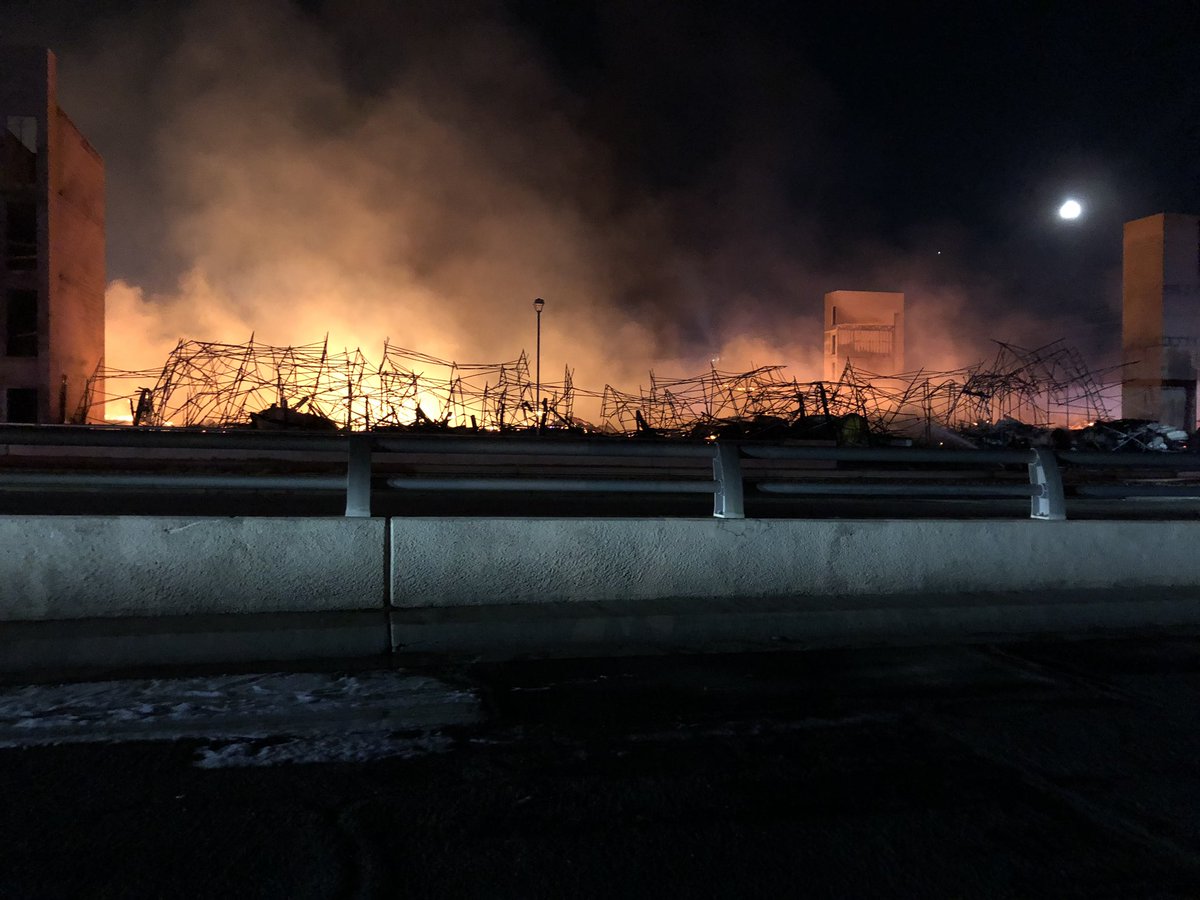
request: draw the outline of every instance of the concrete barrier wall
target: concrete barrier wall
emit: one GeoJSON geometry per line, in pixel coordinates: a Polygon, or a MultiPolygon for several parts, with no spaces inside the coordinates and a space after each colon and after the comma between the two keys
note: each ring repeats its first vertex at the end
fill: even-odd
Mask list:
{"type": "Polygon", "coordinates": [[[45,517],[0,517],[0,671],[285,659],[365,657],[392,653],[540,654],[567,651],[631,652],[976,638],[1048,632],[1200,626],[1200,522],[834,521],[682,519],[256,518],[45,517]]]}
{"type": "Polygon", "coordinates": [[[0,621],[29,621],[132,616],[172,616],[219,613],[307,612],[383,608],[386,603],[385,519],[318,518],[204,518],[0,516],[0,621]]]}
{"type": "Polygon", "coordinates": [[[886,595],[1200,586],[1200,522],[827,520],[397,518],[390,522],[390,572],[385,519],[76,517],[0,517],[0,621],[379,609],[387,604],[400,608],[647,599],[886,595]]]}
{"type": "Polygon", "coordinates": [[[908,520],[532,519],[408,518],[391,520],[391,605],[400,608],[675,598],[965,594],[1004,591],[1039,591],[1200,586],[1200,522],[1038,521],[1021,520],[908,520]]]}

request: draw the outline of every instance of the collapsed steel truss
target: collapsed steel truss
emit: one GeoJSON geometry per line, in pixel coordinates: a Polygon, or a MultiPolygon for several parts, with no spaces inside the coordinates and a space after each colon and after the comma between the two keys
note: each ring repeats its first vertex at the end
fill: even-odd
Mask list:
{"type": "Polygon", "coordinates": [[[659,379],[651,372],[649,388],[632,395],[606,385],[600,418],[620,431],[651,430],[666,434],[698,434],[730,422],[795,422],[814,417],[837,418],[852,414],[862,416],[876,432],[906,432],[938,426],[948,428],[1012,418],[1041,426],[1080,424],[1109,417],[1109,394],[1119,387],[1119,381],[1104,382],[1105,376],[1117,370],[1089,371],[1079,354],[1060,340],[1033,350],[997,341],[997,352],[992,361],[946,372],[921,371],[888,375],[857,369],[848,361],[838,381],[802,382],[785,377],[782,366],[764,367],[738,374],[715,370],[691,379],[659,379]]]}
{"type": "MultiPolygon", "coordinates": [[[[421,426],[495,429],[533,427],[540,421],[526,355],[503,363],[461,365],[385,343],[380,363],[374,365],[360,350],[331,352],[327,341],[293,347],[275,347],[254,341],[244,344],[179,341],[161,371],[97,370],[88,393],[89,408],[81,411],[80,420],[128,403],[128,420],[137,426],[226,427],[257,423],[265,425],[313,424],[356,430],[421,426]]],[[[572,376],[568,368],[561,383],[542,383],[546,423],[571,422],[573,410],[572,376]]]]}
{"type": "Polygon", "coordinates": [[[573,415],[577,396],[598,400],[602,430],[621,433],[650,432],[668,435],[706,435],[729,423],[794,423],[859,415],[877,432],[912,432],[1014,418],[1034,425],[1077,424],[1109,417],[1108,393],[1120,383],[1102,380],[1113,371],[1090,372],[1077,352],[1059,341],[1032,350],[1001,342],[992,361],[948,372],[919,371],[894,375],[867,372],[847,363],[839,381],[802,382],[786,376],[784,366],[765,366],[741,374],[716,370],[691,378],[659,378],[651,371],[649,388],[627,394],[607,384],[601,393],[576,389],[569,366],[559,383],[542,383],[540,408],[526,353],[508,362],[464,365],[386,344],[379,364],[372,364],[360,350],[330,352],[327,341],[294,347],[275,347],[253,341],[243,344],[179,342],[161,371],[98,370],[87,393],[89,408],[79,410],[80,421],[117,402],[128,403],[132,424],[157,426],[318,425],[356,430],[423,427],[498,430],[541,427],[593,429],[573,415]]]}

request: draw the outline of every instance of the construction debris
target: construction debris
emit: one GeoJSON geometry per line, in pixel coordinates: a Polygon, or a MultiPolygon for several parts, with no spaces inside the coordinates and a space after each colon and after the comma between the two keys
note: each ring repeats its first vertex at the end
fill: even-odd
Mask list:
{"type": "Polygon", "coordinates": [[[886,375],[860,370],[848,360],[838,381],[802,381],[787,376],[784,366],[767,366],[740,373],[715,369],[689,378],[664,378],[650,372],[649,387],[632,394],[607,385],[601,393],[577,389],[568,366],[561,382],[534,384],[527,355],[501,363],[458,364],[385,343],[379,363],[372,363],[360,350],[331,352],[327,341],[295,347],[273,347],[250,338],[246,345],[180,341],[161,371],[98,370],[88,393],[91,408],[127,402],[130,423],[140,426],[293,428],[326,430],[507,431],[512,430],[573,431],[713,439],[816,439],[852,445],[901,439],[929,445],[1004,447],[1050,446],[1121,450],[1180,450],[1188,446],[1188,434],[1161,424],[1109,419],[1109,399],[1121,386],[1113,371],[1090,372],[1077,352],[1058,341],[1033,350],[998,342],[994,359],[959,370],[886,375]],[[600,428],[574,417],[578,397],[591,398],[600,408],[600,428]]]}
{"type": "Polygon", "coordinates": [[[787,378],[781,366],[763,367],[742,374],[716,370],[691,378],[661,379],[651,373],[649,387],[634,395],[605,386],[601,420],[619,432],[691,436],[723,436],[736,424],[742,437],[778,435],[798,436],[811,429],[828,431],[848,416],[855,416],[874,435],[900,435],[936,445],[935,432],[976,429],[981,423],[1028,422],[1031,429],[1050,430],[1052,422],[1099,421],[1109,417],[1106,390],[1119,389],[1119,383],[1101,384],[1106,372],[1090,372],[1077,352],[1059,341],[1033,350],[999,342],[996,357],[991,362],[946,372],[919,371],[891,376],[857,369],[848,360],[838,381],[801,382],[787,378]]]}
{"type": "Polygon", "coordinates": [[[90,406],[103,409],[114,401],[129,402],[131,423],[141,426],[306,428],[359,430],[378,429],[442,429],[501,430],[574,424],[572,373],[568,368],[561,383],[542,383],[543,409],[535,409],[535,390],[525,353],[516,360],[501,363],[462,365],[386,344],[379,364],[372,364],[360,350],[331,353],[327,341],[294,347],[276,347],[255,342],[252,336],[246,345],[180,341],[161,371],[98,370],[91,383],[104,385],[106,393],[89,390],[90,406]]]}
{"type": "Polygon", "coordinates": [[[981,422],[958,430],[958,435],[970,442],[970,446],[981,448],[1025,449],[1032,447],[1049,447],[1060,450],[1142,452],[1179,452],[1191,449],[1193,444],[1188,433],[1169,425],[1141,420],[1125,419],[1093,422],[1081,428],[1073,429],[1037,427],[1007,417],[995,423],[981,422]]]}
{"type": "Polygon", "coordinates": [[[1096,422],[1072,435],[1072,448],[1081,450],[1124,451],[1177,452],[1192,449],[1192,443],[1187,432],[1167,424],[1130,419],[1123,419],[1114,421],[1096,422]]]}

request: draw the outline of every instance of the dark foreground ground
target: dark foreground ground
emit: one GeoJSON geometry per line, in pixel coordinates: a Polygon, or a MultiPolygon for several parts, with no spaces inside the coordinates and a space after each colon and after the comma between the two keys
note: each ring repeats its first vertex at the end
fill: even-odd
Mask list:
{"type": "Polygon", "coordinates": [[[440,728],[421,753],[366,761],[207,769],[196,767],[199,740],[0,749],[0,897],[792,896],[813,897],[1200,897],[1200,639],[1180,636],[1013,646],[836,651],[496,664],[436,673],[477,693],[484,716],[479,723],[440,728]]]}

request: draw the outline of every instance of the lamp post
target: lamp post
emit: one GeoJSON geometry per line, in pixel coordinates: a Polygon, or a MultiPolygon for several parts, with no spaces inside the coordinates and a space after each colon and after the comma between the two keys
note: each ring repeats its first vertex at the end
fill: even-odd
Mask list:
{"type": "Polygon", "coordinates": [[[533,302],[533,306],[536,312],[536,368],[535,419],[540,415],[539,411],[541,406],[540,393],[540,337],[541,333],[540,322],[541,313],[545,305],[544,299],[540,298],[536,298],[533,302]]]}

